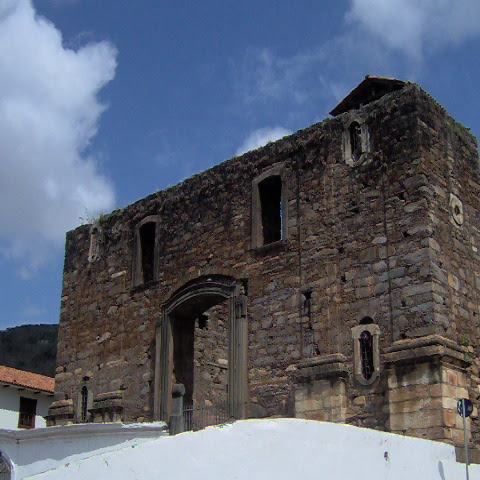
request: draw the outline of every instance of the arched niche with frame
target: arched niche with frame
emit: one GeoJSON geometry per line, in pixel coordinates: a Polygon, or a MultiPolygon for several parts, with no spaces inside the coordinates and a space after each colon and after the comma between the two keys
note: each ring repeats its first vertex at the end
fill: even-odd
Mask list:
{"type": "Polygon", "coordinates": [[[356,381],[363,385],[369,385],[373,384],[380,374],[380,365],[379,344],[380,328],[373,321],[370,317],[364,317],[361,321],[359,325],[351,329],[354,349],[354,376],[356,381]]]}
{"type": "Polygon", "coordinates": [[[349,117],[348,121],[344,125],[344,129],[342,137],[342,145],[343,155],[345,163],[351,167],[356,167],[362,165],[370,156],[371,146],[369,130],[364,115],[357,113],[349,117]]]}
{"type": "Polygon", "coordinates": [[[159,220],[157,215],[144,217],[135,227],[134,236],[133,266],[132,268],[132,287],[139,286],[156,280],[158,276],[158,228],[159,220]]]}

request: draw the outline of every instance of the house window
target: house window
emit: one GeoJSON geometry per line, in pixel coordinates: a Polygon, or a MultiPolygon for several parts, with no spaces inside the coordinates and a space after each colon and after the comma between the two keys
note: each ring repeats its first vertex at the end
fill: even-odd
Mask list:
{"type": "Polygon", "coordinates": [[[157,217],[147,217],[136,227],[135,234],[135,250],[133,272],[133,286],[138,286],[156,279],[156,263],[157,221],[157,217]]]}
{"type": "Polygon", "coordinates": [[[19,417],[18,428],[34,428],[35,426],[36,409],[37,405],[37,400],[24,397],[20,397],[20,402],[19,417]]]}
{"type": "Polygon", "coordinates": [[[258,186],[260,199],[263,243],[265,245],[278,241],[282,239],[282,204],[281,200],[282,184],[280,176],[271,176],[262,181],[258,186]]]}
{"type": "Polygon", "coordinates": [[[285,182],[282,165],[278,165],[257,177],[253,180],[252,189],[252,247],[256,248],[276,243],[287,239],[287,224],[288,218],[285,182]]]}
{"type": "Polygon", "coordinates": [[[84,385],[81,390],[81,422],[86,424],[88,412],[88,388],[84,385]]]}
{"type": "Polygon", "coordinates": [[[380,372],[379,341],[380,330],[370,317],[365,317],[360,323],[360,325],[352,328],[352,336],[354,344],[354,370],[355,378],[360,384],[369,385],[373,383],[378,377],[380,372]]]}

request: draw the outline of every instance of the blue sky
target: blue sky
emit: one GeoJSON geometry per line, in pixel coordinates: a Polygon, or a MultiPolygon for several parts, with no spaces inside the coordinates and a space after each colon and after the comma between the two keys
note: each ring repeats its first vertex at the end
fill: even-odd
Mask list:
{"type": "Polygon", "coordinates": [[[23,0],[0,0],[0,329],[27,323],[54,323],[58,321],[65,232],[94,216],[125,205],[254,147],[327,118],[328,112],[367,74],[391,76],[418,82],[459,121],[480,135],[480,2],[476,0],[391,0],[213,1],[23,0]]]}

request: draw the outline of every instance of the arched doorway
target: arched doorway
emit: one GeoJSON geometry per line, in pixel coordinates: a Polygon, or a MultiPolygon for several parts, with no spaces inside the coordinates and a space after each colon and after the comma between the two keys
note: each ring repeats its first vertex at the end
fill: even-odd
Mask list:
{"type": "Polygon", "coordinates": [[[4,455],[0,451],[0,480],[10,480],[12,477],[12,469],[10,463],[4,455]]]}
{"type": "Polygon", "coordinates": [[[154,419],[168,420],[171,409],[171,396],[173,377],[177,383],[183,383],[185,387],[185,402],[193,402],[195,397],[193,375],[194,377],[194,328],[203,321],[204,313],[216,307],[220,308],[224,305],[226,333],[226,347],[228,359],[227,388],[226,397],[229,416],[236,418],[245,418],[247,395],[247,362],[248,330],[246,314],[246,297],[242,286],[231,277],[220,275],[212,275],[200,277],[186,284],[174,293],[170,299],[163,305],[161,316],[157,325],[156,340],[154,401],[154,419]]]}

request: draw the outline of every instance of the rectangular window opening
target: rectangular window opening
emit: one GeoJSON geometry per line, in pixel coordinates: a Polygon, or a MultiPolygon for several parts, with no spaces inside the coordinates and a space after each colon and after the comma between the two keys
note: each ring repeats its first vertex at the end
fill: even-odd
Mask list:
{"type": "Polygon", "coordinates": [[[141,226],[139,230],[141,251],[141,263],[143,279],[144,283],[154,280],[154,269],[155,247],[156,225],[154,222],[148,222],[141,226]]]}
{"type": "Polygon", "coordinates": [[[24,397],[20,397],[20,406],[19,417],[18,428],[34,428],[35,426],[36,409],[37,405],[37,400],[24,397]]]}
{"type": "Polygon", "coordinates": [[[264,245],[276,242],[282,240],[283,236],[282,232],[283,228],[282,221],[282,182],[280,176],[270,176],[258,184],[261,209],[261,216],[263,236],[263,243],[264,245]]]}

